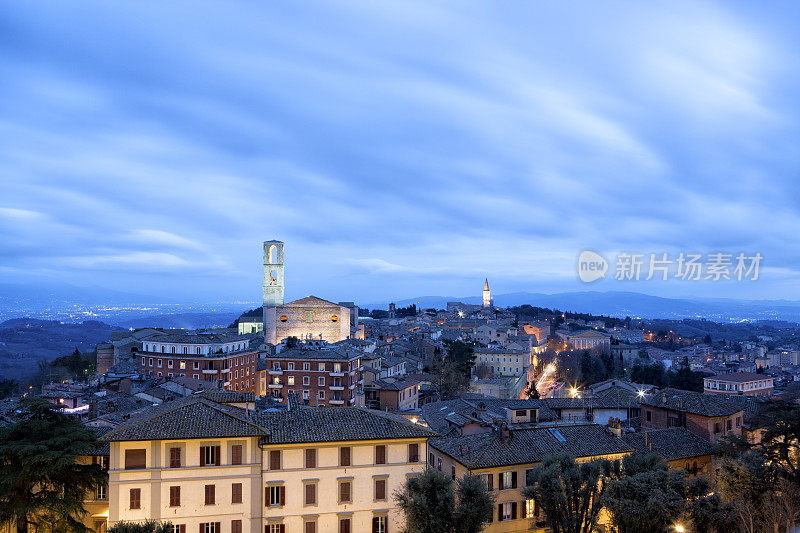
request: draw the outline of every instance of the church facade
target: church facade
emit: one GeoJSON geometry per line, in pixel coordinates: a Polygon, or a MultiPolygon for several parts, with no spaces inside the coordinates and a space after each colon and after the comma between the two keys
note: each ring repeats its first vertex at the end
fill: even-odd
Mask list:
{"type": "Polygon", "coordinates": [[[270,344],[276,345],[288,337],[292,336],[302,340],[322,340],[332,343],[347,339],[350,335],[350,308],[312,296],[309,296],[298,300],[274,307],[265,308],[265,341],[270,344]]]}

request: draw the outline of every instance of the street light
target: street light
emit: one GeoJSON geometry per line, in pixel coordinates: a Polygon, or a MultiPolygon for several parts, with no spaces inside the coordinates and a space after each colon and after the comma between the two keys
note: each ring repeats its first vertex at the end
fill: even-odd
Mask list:
{"type": "Polygon", "coordinates": [[[676,533],[685,533],[685,529],[683,525],[679,524],[675,524],[677,525],[674,525],[674,530],[675,528],[676,533]]]}

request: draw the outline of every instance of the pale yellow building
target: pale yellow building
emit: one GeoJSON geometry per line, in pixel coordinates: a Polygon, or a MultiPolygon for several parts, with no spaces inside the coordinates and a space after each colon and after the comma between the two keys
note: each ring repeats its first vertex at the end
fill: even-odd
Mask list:
{"type": "Polygon", "coordinates": [[[484,533],[499,533],[545,531],[544,515],[534,501],[523,497],[522,492],[529,483],[530,471],[548,455],[566,453],[580,461],[602,458],[613,460],[635,451],[608,428],[594,424],[535,427],[517,427],[513,428],[500,424],[491,430],[451,437],[431,438],[429,445],[428,464],[456,479],[469,473],[483,477],[495,501],[492,519],[484,528],[484,533]]]}
{"type": "Polygon", "coordinates": [[[391,496],[411,476],[425,470],[426,442],[432,431],[397,416],[356,407],[314,408],[291,405],[288,411],[261,412],[237,407],[218,394],[214,401],[201,395],[157,406],[149,414],[108,433],[104,438],[110,442],[109,526],[120,521],[168,520],[177,526],[176,532],[227,533],[313,533],[333,531],[343,533],[400,531],[402,518],[391,496]]]}

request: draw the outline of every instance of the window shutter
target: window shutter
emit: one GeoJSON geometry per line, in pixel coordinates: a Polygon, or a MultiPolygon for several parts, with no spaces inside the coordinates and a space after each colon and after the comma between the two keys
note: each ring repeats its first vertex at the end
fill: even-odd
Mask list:
{"type": "Polygon", "coordinates": [[[491,491],[493,490],[493,474],[489,473],[491,474],[487,474],[487,482],[488,490],[491,491]]]}
{"type": "Polygon", "coordinates": [[[285,525],[280,523],[279,528],[280,533],[285,533],[285,525]]]}
{"type": "Polygon", "coordinates": [[[512,487],[510,488],[517,488],[517,473],[518,472],[514,471],[512,473],[512,487]]]}
{"type": "Polygon", "coordinates": [[[218,466],[221,464],[221,447],[219,446],[215,446],[214,449],[214,464],[218,466]]]}
{"type": "MultiPolygon", "coordinates": [[[[215,533],[221,533],[221,522],[215,522],[215,533]]],[[[217,448],[219,448],[218,446],[217,448]]]]}
{"type": "Polygon", "coordinates": [[[501,503],[502,504],[498,504],[498,522],[502,521],[503,519],[503,504],[501,503]]]}
{"type": "Polygon", "coordinates": [[[517,502],[512,502],[512,506],[511,517],[512,520],[517,518],[517,502]]]}
{"type": "Polygon", "coordinates": [[[285,506],[285,486],[281,486],[280,489],[280,504],[281,506],[285,506]]]}
{"type": "Polygon", "coordinates": [[[205,452],[206,448],[204,447],[200,447],[200,466],[206,466],[206,462],[205,457],[206,456],[205,452]]]}
{"type": "Polygon", "coordinates": [[[199,525],[199,533],[205,533],[204,530],[204,524],[202,523],[200,524],[199,525]]]}

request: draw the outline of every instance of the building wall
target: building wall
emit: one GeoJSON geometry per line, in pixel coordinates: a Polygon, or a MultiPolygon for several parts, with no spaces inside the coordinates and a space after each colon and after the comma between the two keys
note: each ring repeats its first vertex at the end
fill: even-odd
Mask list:
{"type": "Polygon", "coordinates": [[[230,532],[232,520],[242,520],[243,531],[256,533],[263,530],[261,523],[262,512],[261,456],[256,437],[232,439],[202,439],[178,441],[150,441],[111,443],[111,465],[109,473],[109,526],[119,521],[168,520],[176,524],[185,524],[187,532],[199,531],[199,524],[206,522],[221,522],[223,531],[230,532]],[[124,470],[125,449],[147,449],[146,469],[124,470]],[[200,446],[220,445],[221,466],[200,466],[200,446]],[[169,468],[170,447],[180,447],[182,451],[182,468],[169,468]],[[243,444],[243,465],[231,465],[231,448],[233,444],[243,444]],[[141,490],[141,509],[130,510],[130,488],[141,490]],[[180,486],[180,507],[170,507],[170,486],[180,486]],[[242,503],[234,504],[231,500],[233,483],[242,483],[242,503]],[[205,505],[205,485],[215,485],[215,505],[205,505]]]}
{"type": "Polygon", "coordinates": [[[771,396],[773,393],[773,378],[765,376],[764,379],[747,382],[737,382],[727,381],[723,379],[716,379],[704,378],[704,393],[721,394],[739,394],[749,396],[771,396]]]}
{"type": "Polygon", "coordinates": [[[333,343],[349,338],[350,330],[349,309],[338,305],[297,307],[281,306],[265,309],[265,342],[276,345],[288,337],[293,336],[299,339],[320,339],[333,343]]]}
{"type": "Polygon", "coordinates": [[[262,396],[271,396],[282,401],[287,400],[289,391],[297,392],[301,399],[305,399],[305,391],[308,391],[309,405],[347,405],[353,397],[357,384],[361,378],[358,368],[360,364],[360,358],[333,361],[327,360],[266,358],[266,370],[259,371],[259,387],[258,394],[262,396]],[[338,362],[340,366],[340,372],[335,372],[335,366],[338,362]],[[341,387],[333,386],[337,379],[341,382],[341,387]],[[274,370],[274,364],[279,364],[281,370],[274,370]],[[304,370],[304,363],[309,363],[309,370],[304,370]],[[309,385],[304,385],[304,380],[307,376],[309,385]],[[324,394],[324,398],[318,397],[321,390],[324,394]],[[341,397],[341,403],[333,398],[341,397]],[[320,377],[324,381],[320,385],[320,377]],[[325,365],[322,371],[320,365],[325,365]],[[289,369],[291,363],[293,369],[289,369]]]}
{"type": "Polygon", "coordinates": [[[652,406],[642,405],[641,426],[658,429],[671,427],[670,418],[685,419],[684,427],[693,433],[711,442],[715,442],[727,435],[742,435],[743,412],[725,417],[708,417],[687,413],[682,413],[652,406]],[[648,411],[650,415],[650,420],[646,420],[648,411]],[[716,429],[719,424],[719,433],[716,429]],[[730,422],[730,429],[727,428],[730,422]]]}
{"type": "Polygon", "coordinates": [[[411,475],[420,473],[425,469],[426,439],[386,440],[317,444],[259,446],[256,437],[236,439],[199,439],[179,441],[151,441],[112,443],[111,453],[109,525],[121,521],[166,520],[185,525],[187,532],[198,531],[200,523],[221,522],[223,532],[230,532],[231,520],[242,520],[243,532],[258,533],[269,523],[284,523],[287,532],[301,532],[305,520],[315,520],[319,532],[338,531],[338,516],[351,516],[353,532],[370,531],[373,515],[388,515],[390,531],[399,531],[403,518],[391,497],[411,475]],[[124,470],[125,449],[143,449],[147,450],[146,469],[124,470]],[[220,445],[220,466],[200,466],[200,447],[204,445],[220,445]],[[285,493],[284,505],[268,506],[268,486],[283,485],[285,493]],[[338,502],[340,480],[351,480],[352,503],[338,502]],[[182,468],[169,468],[170,447],[179,447],[182,451],[182,468]],[[243,445],[243,465],[231,465],[231,447],[234,443],[243,445]],[[310,483],[316,484],[316,503],[308,506],[304,501],[304,486],[310,483]],[[376,478],[386,479],[386,498],[376,501],[374,485],[376,478]],[[339,466],[339,451],[342,446],[351,447],[351,466],[339,466]],[[305,468],[305,450],[314,447],[317,457],[317,468],[305,468]],[[141,509],[130,509],[130,489],[141,490],[141,509]],[[180,486],[180,507],[170,507],[170,490],[172,486],[180,486]],[[231,487],[235,483],[242,484],[242,503],[232,503],[231,487]],[[205,485],[215,485],[215,505],[205,505],[205,485]],[[270,452],[274,450],[281,453],[280,470],[270,470],[270,452]],[[386,464],[376,464],[376,445],[386,445],[386,464]],[[409,462],[409,446],[412,442],[419,446],[418,462],[409,462]]]}
{"type": "Polygon", "coordinates": [[[215,383],[222,379],[224,389],[243,391],[255,391],[257,386],[256,381],[256,374],[257,356],[256,352],[229,353],[218,357],[164,353],[151,353],[141,352],[138,357],[138,372],[143,375],[159,377],[185,376],[215,383]]]}

